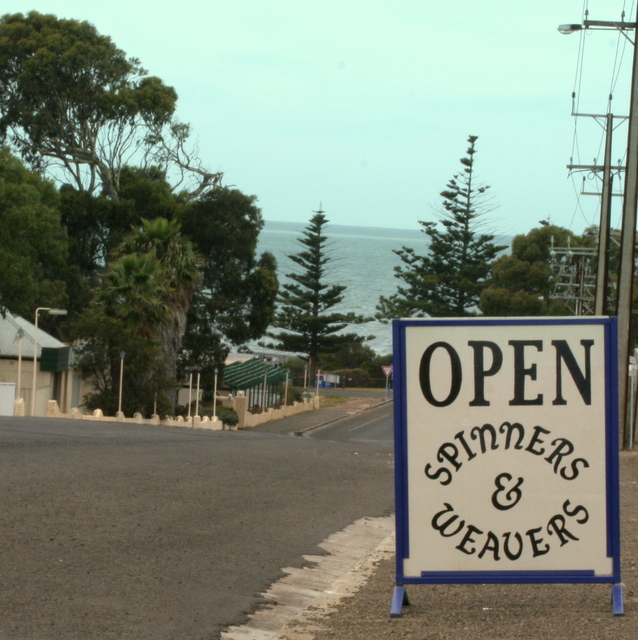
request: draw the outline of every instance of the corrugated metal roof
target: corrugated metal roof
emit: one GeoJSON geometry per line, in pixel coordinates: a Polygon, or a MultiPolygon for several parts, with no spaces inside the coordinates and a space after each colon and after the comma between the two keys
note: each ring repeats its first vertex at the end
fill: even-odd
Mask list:
{"type": "Polygon", "coordinates": [[[286,377],[289,373],[288,369],[264,362],[256,358],[241,362],[240,360],[226,366],[224,370],[223,384],[234,389],[245,390],[262,385],[266,376],[267,384],[276,384],[285,381],[286,377]]]}
{"type": "MultiPolygon", "coordinates": [[[[34,346],[35,326],[31,323],[23,318],[6,312],[5,318],[0,313],[0,357],[18,357],[19,343],[18,333],[21,328],[24,333],[22,341],[22,357],[33,359],[34,346]]],[[[38,327],[38,357],[41,357],[41,351],[43,347],[52,348],[60,348],[66,345],[38,327]]]]}

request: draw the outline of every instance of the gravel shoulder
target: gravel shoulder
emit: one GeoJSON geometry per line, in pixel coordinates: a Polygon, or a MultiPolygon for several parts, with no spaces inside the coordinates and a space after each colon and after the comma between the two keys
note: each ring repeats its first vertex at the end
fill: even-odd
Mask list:
{"type": "Polygon", "coordinates": [[[366,582],[354,596],[342,599],[327,616],[323,614],[307,618],[306,624],[313,628],[311,634],[295,636],[324,640],[402,639],[419,640],[545,640],[635,640],[638,632],[638,579],[636,563],[638,559],[638,452],[622,452],[621,457],[621,516],[622,574],[624,586],[625,616],[613,617],[610,603],[611,589],[609,585],[419,585],[407,587],[411,605],[405,608],[401,618],[390,619],[389,612],[395,577],[394,557],[381,554],[374,570],[366,582]]]}

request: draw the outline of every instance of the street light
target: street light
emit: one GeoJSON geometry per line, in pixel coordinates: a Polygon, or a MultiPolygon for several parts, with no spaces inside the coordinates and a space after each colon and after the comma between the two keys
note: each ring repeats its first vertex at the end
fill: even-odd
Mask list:
{"type": "Polygon", "coordinates": [[[558,31],[564,35],[569,35],[578,31],[589,29],[593,28],[597,30],[612,30],[616,29],[622,32],[626,37],[625,30],[632,30],[636,28],[636,22],[612,21],[605,21],[589,20],[585,19],[582,24],[562,24],[558,26],[558,31]]]}
{"type": "Polygon", "coordinates": [[[123,380],[123,370],[125,354],[125,351],[121,351],[119,355],[120,357],[120,367],[119,390],[118,414],[121,414],[122,410],[122,402],[123,380]]]}
{"type": "Polygon", "coordinates": [[[47,312],[51,315],[67,315],[67,310],[55,308],[46,308],[38,307],[35,312],[35,320],[34,324],[35,328],[34,337],[33,377],[32,384],[31,413],[31,417],[35,416],[36,396],[36,388],[37,380],[36,376],[37,372],[37,363],[38,353],[37,349],[38,345],[38,320],[40,312],[47,312]]]}
{"type": "Polygon", "coordinates": [[[575,32],[583,29],[583,25],[579,24],[562,24],[557,27],[559,32],[564,35],[568,35],[575,32]]]}

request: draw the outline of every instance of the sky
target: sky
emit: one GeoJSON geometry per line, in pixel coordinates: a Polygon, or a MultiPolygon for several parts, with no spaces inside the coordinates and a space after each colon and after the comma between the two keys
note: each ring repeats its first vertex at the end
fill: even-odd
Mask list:
{"type": "MultiPolygon", "coordinates": [[[[559,35],[557,28],[561,23],[580,23],[587,8],[591,20],[619,21],[624,8],[628,21],[636,20],[633,0],[538,0],[526,3],[503,0],[457,0],[451,3],[422,0],[182,0],[171,4],[148,0],[97,2],[82,0],[11,1],[3,3],[3,13],[37,11],[90,22],[130,56],[138,58],[146,70],[175,88],[179,96],[176,117],[191,124],[204,166],[224,173],[224,183],[256,197],[266,220],[306,223],[320,204],[332,224],[418,229],[418,220],[435,220],[446,183],[460,170],[469,135],[478,135],[475,168],[479,181],[490,186],[493,210],[484,215],[484,230],[506,235],[527,232],[545,219],[579,233],[598,220],[599,197],[582,195],[582,173],[570,178],[566,164],[591,164],[602,157],[602,128],[593,117],[571,117],[574,88],[579,113],[606,114],[610,91],[613,86],[612,113],[627,115],[633,46],[616,30],[559,35]]],[[[627,126],[618,119],[614,136],[614,162],[624,156],[627,126]]],[[[614,198],[612,225],[619,226],[620,198],[614,198]]],[[[600,189],[594,177],[585,191],[600,189]]]]}

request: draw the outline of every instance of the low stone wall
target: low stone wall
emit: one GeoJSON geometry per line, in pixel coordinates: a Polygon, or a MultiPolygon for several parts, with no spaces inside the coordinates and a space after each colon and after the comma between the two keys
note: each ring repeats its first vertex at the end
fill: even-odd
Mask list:
{"type": "Polygon", "coordinates": [[[136,424],[144,424],[198,428],[217,430],[229,429],[232,427],[226,427],[223,422],[217,419],[195,416],[190,418],[186,418],[182,416],[161,418],[156,414],[147,419],[143,417],[141,413],[135,413],[132,418],[126,418],[122,412],[117,412],[115,416],[105,416],[101,410],[97,409],[88,414],[83,412],[78,408],[73,408],[69,414],[63,414],[60,410],[56,400],[52,400],[48,402],[47,413],[47,417],[54,418],[80,419],[94,421],[131,423],[136,424]]]}
{"type": "Polygon", "coordinates": [[[283,406],[279,409],[269,408],[258,414],[250,413],[247,409],[247,398],[241,396],[234,398],[219,398],[223,405],[235,409],[239,417],[239,423],[234,427],[227,426],[217,418],[193,416],[189,418],[181,416],[161,418],[156,414],[146,420],[141,413],[135,413],[132,418],[126,418],[122,412],[117,412],[115,417],[105,416],[99,408],[88,414],[77,408],[73,408],[70,413],[63,415],[56,400],[49,400],[47,408],[47,417],[54,418],[80,419],[95,421],[112,421],[127,423],[199,428],[215,430],[248,428],[318,408],[319,404],[319,398],[315,398],[302,402],[296,402],[291,405],[283,406]]]}
{"type": "Polygon", "coordinates": [[[23,398],[17,398],[14,402],[14,416],[25,416],[26,414],[25,406],[25,402],[23,398]]]}
{"type": "Polygon", "coordinates": [[[295,402],[291,405],[285,405],[278,409],[272,408],[268,408],[261,413],[254,413],[246,412],[244,422],[244,428],[249,427],[255,427],[261,424],[291,416],[300,413],[319,408],[319,398],[314,398],[303,402],[295,402]]]}

